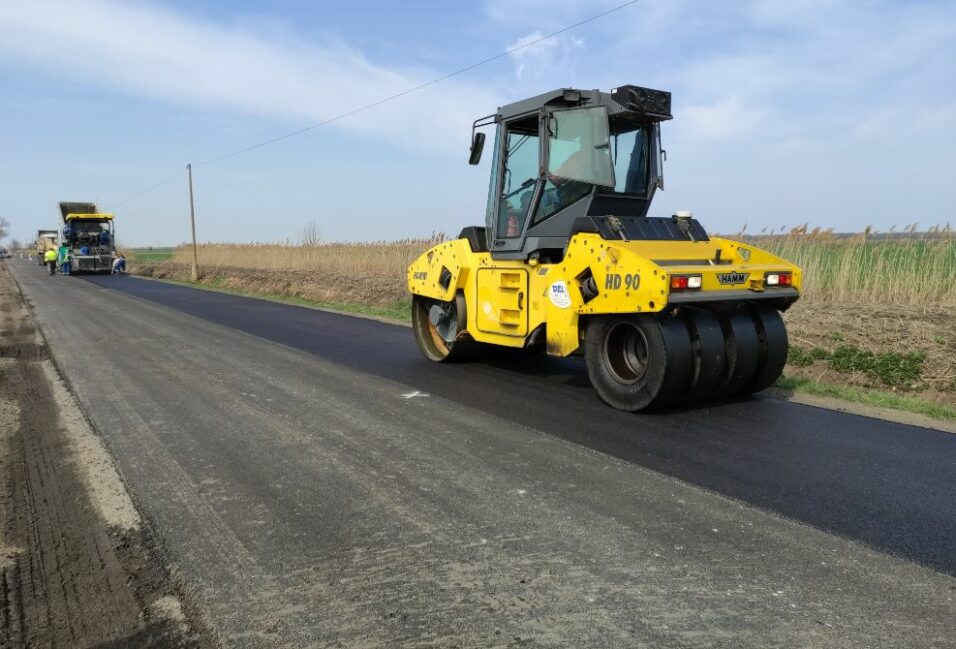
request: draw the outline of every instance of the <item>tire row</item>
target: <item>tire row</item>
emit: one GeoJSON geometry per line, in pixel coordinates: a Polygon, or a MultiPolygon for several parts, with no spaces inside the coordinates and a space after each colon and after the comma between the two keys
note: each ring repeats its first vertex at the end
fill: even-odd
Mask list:
{"type": "Polygon", "coordinates": [[[585,354],[592,383],[603,400],[615,408],[632,411],[680,403],[688,403],[759,391],[771,386],[782,372],[788,354],[788,338],[780,313],[774,308],[757,305],[745,305],[719,312],[696,307],[683,307],[677,315],[632,315],[599,317],[589,324],[585,337],[585,354]]]}

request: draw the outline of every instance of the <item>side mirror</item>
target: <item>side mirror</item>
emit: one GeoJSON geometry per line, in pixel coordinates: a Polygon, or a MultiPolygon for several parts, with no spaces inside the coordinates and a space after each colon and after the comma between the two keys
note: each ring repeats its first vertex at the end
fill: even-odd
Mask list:
{"type": "Polygon", "coordinates": [[[477,131],[473,134],[473,138],[470,150],[469,163],[471,165],[477,165],[480,161],[486,137],[485,133],[477,131]]]}

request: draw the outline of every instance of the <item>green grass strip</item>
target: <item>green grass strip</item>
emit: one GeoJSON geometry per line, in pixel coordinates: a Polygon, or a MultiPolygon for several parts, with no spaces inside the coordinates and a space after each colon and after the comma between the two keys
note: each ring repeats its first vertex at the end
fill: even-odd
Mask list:
{"type": "Polygon", "coordinates": [[[956,408],[916,398],[883,391],[835,385],[801,377],[782,377],[774,384],[781,389],[856,402],[884,408],[920,414],[940,419],[956,420],[956,408]]]}
{"type": "Polygon", "coordinates": [[[133,248],[131,249],[126,249],[127,256],[130,261],[144,262],[154,262],[170,260],[175,255],[176,248],[133,248]]]}
{"type": "Polygon", "coordinates": [[[130,253],[127,257],[131,260],[129,261],[142,262],[140,263],[165,261],[172,258],[172,253],[137,253],[130,253]]]}

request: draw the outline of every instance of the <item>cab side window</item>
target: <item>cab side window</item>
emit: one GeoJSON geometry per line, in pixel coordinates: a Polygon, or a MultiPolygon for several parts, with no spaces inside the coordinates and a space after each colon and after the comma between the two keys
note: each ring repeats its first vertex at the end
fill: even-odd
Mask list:
{"type": "Polygon", "coordinates": [[[529,213],[539,173],[539,141],[537,119],[529,119],[507,125],[506,144],[503,172],[502,190],[499,199],[498,221],[496,229],[496,238],[515,238],[520,236],[529,213]]]}

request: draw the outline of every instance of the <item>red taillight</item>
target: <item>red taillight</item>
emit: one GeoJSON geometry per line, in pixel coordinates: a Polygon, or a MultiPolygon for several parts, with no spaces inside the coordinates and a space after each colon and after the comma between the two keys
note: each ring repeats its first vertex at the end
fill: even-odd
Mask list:
{"type": "Polygon", "coordinates": [[[766,275],[765,281],[768,286],[792,286],[792,274],[789,272],[771,272],[766,275]]]}
{"type": "Polygon", "coordinates": [[[702,279],[700,275],[672,275],[670,281],[671,290],[689,290],[700,289],[702,285],[702,279]]]}

